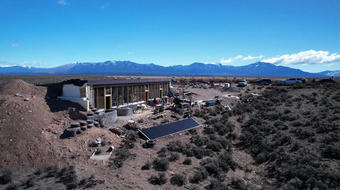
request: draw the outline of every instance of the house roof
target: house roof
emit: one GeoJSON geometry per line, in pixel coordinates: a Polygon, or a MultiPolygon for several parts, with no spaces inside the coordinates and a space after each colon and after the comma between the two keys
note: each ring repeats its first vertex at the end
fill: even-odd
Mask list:
{"type": "Polygon", "coordinates": [[[83,86],[86,82],[87,84],[87,80],[75,79],[72,79],[68,80],[62,82],[63,86],[65,84],[72,84],[78,86],[83,86]]]}
{"type": "Polygon", "coordinates": [[[164,79],[111,79],[93,80],[88,80],[88,84],[92,86],[101,85],[107,85],[124,84],[131,84],[146,83],[163,82],[170,82],[170,79],[166,79],[162,78],[164,79]]]}

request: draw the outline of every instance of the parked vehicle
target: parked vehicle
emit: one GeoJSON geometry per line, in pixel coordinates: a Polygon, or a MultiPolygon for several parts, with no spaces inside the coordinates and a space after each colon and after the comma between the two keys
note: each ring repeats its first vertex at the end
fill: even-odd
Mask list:
{"type": "Polygon", "coordinates": [[[272,80],[270,79],[258,79],[260,80],[256,80],[255,83],[258,84],[264,85],[268,85],[272,83],[272,80]]]}
{"type": "Polygon", "coordinates": [[[239,81],[237,86],[239,87],[243,87],[247,86],[247,81],[246,80],[243,80],[239,81]]]}
{"type": "Polygon", "coordinates": [[[297,78],[288,78],[290,79],[285,79],[280,81],[286,84],[296,84],[304,82],[301,80],[303,79],[297,78]]]}
{"type": "Polygon", "coordinates": [[[336,81],[331,78],[327,79],[321,79],[317,82],[322,83],[331,84],[332,83],[336,83],[336,81]]]}

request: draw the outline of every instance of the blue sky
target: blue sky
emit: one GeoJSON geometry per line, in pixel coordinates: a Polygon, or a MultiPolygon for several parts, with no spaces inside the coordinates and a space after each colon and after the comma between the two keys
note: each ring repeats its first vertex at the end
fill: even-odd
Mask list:
{"type": "Polygon", "coordinates": [[[325,70],[340,70],[340,0],[334,0],[208,0],[157,0],[153,1],[143,0],[124,0],[120,1],[98,0],[0,0],[0,65],[25,65],[43,67],[50,67],[75,62],[99,62],[109,60],[128,60],[140,63],[152,63],[164,65],[190,64],[194,62],[215,63],[234,65],[242,65],[256,62],[261,60],[313,72],[325,70]]]}

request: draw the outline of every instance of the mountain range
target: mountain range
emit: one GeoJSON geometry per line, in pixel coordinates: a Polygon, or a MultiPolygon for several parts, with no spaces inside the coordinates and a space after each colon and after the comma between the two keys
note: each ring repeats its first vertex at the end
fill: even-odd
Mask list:
{"type": "Polygon", "coordinates": [[[25,67],[22,66],[0,67],[0,74],[15,74],[38,75],[42,74],[47,75],[137,75],[172,76],[244,76],[267,77],[332,77],[330,76],[340,77],[340,71],[326,71],[318,73],[310,73],[301,70],[283,66],[278,66],[270,63],[258,62],[243,66],[235,66],[216,64],[193,63],[189,65],[161,66],[154,64],[141,64],[129,61],[105,61],[107,62],[85,63],[73,63],[51,68],[25,67]]]}

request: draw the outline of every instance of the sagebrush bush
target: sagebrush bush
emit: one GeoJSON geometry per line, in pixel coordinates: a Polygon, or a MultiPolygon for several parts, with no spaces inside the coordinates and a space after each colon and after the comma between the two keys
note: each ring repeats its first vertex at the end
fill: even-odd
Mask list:
{"type": "Polygon", "coordinates": [[[185,165],[191,165],[192,164],[192,160],[188,158],[184,160],[183,163],[185,165]]]}
{"type": "Polygon", "coordinates": [[[179,159],[179,154],[175,153],[171,153],[168,159],[171,163],[172,162],[175,161],[179,159]]]}
{"type": "Polygon", "coordinates": [[[166,183],[167,181],[167,179],[164,173],[159,173],[158,176],[152,175],[154,176],[151,176],[148,180],[150,184],[157,185],[162,185],[166,183]]]}
{"type": "Polygon", "coordinates": [[[231,187],[232,185],[233,189],[240,190],[246,190],[248,189],[245,183],[242,179],[237,178],[233,178],[231,183],[231,187]]]}
{"type": "Polygon", "coordinates": [[[78,187],[82,187],[80,188],[85,189],[92,188],[98,184],[103,184],[104,182],[104,180],[99,180],[95,179],[95,176],[93,175],[89,176],[91,177],[85,178],[83,179],[79,182],[78,187]]]}
{"type": "Polygon", "coordinates": [[[8,169],[4,169],[1,171],[0,169],[0,184],[4,185],[12,182],[12,172],[8,169]]]}
{"type": "Polygon", "coordinates": [[[223,147],[221,143],[220,143],[216,141],[212,140],[208,142],[206,146],[206,149],[210,149],[215,152],[219,152],[223,147]]]}
{"type": "Polygon", "coordinates": [[[170,183],[173,185],[182,186],[186,184],[186,177],[184,175],[180,174],[174,174],[170,179],[170,183]]]}
{"type": "Polygon", "coordinates": [[[122,148],[118,148],[115,152],[115,154],[114,158],[110,161],[109,166],[116,168],[121,168],[123,165],[124,161],[128,159],[130,157],[131,153],[126,149],[122,148]]]}
{"type": "Polygon", "coordinates": [[[160,159],[156,158],[153,162],[152,165],[153,163],[153,168],[158,171],[166,171],[168,169],[169,163],[167,159],[160,159]]]}
{"type": "Polygon", "coordinates": [[[209,185],[205,187],[205,189],[210,190],[225,190],[229,189],[228,186],[218,180],[217,180],[213,178],[210,180],[210,184],[209,185]]]}
{"type": "Polygon", "coordinates": [[[143,170],[149,170],[151,166],[151,163],[149,162],[145,163],[141,168],[143,170]]]}
{"type": "Polygon", "coordinates": [[[59,171],[57,175],[57,176],[60,180],[67,188],[68,189],[74,189],[78,187],[78,178],[76,174],[76,172],[74,166],[69,166],[71,167],[66,167],[59,171]]]}
{"type": "Polygon", "coordinates": [[[163,147],[163,148],[160,149],[157,153],[158,157],[166,157],[167,149],[163,147]]]}
{"type": "Polygon", "coordinates": [[[207,178],[209,174],[204,167],[199,167],[201,168],[196,169],[194,172],[193,176],[190,178],[189,179],[190,183],[196,183],[196,184],[207,179],[207,178]]]}
{"type": "Polygon", "coordinates": [[[206,145],[207,141],[208,143],[208,138],[206,137],[204,137],[197,135],[193,136],[192,136],[190,140],[191,143],[195,144],[195,145],[200,147],[201,146],[206,145]]]}
{"type": "Polygon", "coordinates": [[[322,155],[327,158],[340,160],[340,148],[334,145],[329,145],[327,146],[326,147],[326,148],[322,150],[322,155]]]}

